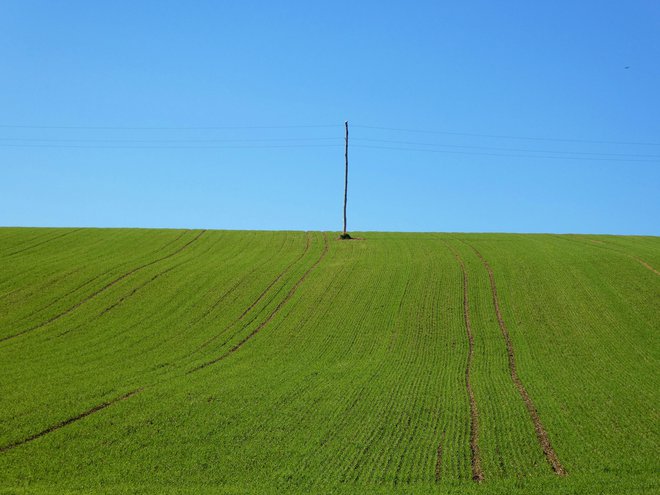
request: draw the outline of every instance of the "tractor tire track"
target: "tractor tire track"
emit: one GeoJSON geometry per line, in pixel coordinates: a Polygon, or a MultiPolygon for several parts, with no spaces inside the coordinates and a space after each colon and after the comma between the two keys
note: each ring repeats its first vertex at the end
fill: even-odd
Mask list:
{"type": "Polygon", "coordinates": [[[231,294],[242,284],[251,277],[254,273],[261,269],[261,267],[267,264],[280,253],[285,244],[286,238],[277,252],[273,252],[270,257],[267,258],[257,265],[245,275],[237,281],[230,287],[218,298],[214,301],[212,305],[205,310],[198,318],[194,320],[192,324],[194,325],[206,317],[211,313],[231,294]]]}
{"type": "Polygon", "coordinates": [[[624,250],[615,248],[610,244],[601,240],[591,239],[586,239],[582,237],[573,238],[566,236],[554,235],[553,237],[568,241],[576,242],[576,243],[584,245],[584,241],[588,241],[593,244],[604,249],[621,254],[629,258],[634,260],[653,273],[660,276],[660,272],[643,259],[631,254],[624,250]]]}
{"type": "Polygon", "coordinates": [[[126,300],[131,297],[137,292],[153,282],[157,279],[178,267],[184,263],[180,263],[155,274],[149,279],[138,286],[134,288],[129,292],[104,309],[99,313],[97,317],[101,317],[113,309],[121,304],[126,300]]]}
{"type": "Polygon", "coordinates": [[[37,247],[50,242],[61,238],[82,230],[81,228],[76,228],[78,229],[69,230],[66,232],[56,236],[47,239],[43,241],[39,242],[7,254],[2,257],[10,257],[23,252],[37,247]]]}
{"type": "MultiPolygon", "coordinates": [[[[34,285],[26,287],[19,287],[8,293],[0,295],[0,301],[12,295],[22,291],[28,292],[23,294],[22,299],[26,299],[34,296],[34,293],[49,292],[51,287],[65,280],[72,275],[76,274],[80,269],[78,268],[70,271],[54,273],[53,278],[49,279],[44,278],[45,280],[42,286],[35,287],[34,285]]],[[[56,300],[32,312],[33,313],[38,313],[57,302],[56,300]]],[[[28,315],[19,320],[19,322],[31,316],[32,315],[28,315]]]]}
{"type": "MultiPolygon", "coordinates": [[[[53,301],[41,307],[33,313],[40,313],[44,311],[55,304],[60,300],[69,296],[93,282],[99,278],[113,271],[111,268],[88,279],[81,284],[70,290],[53,301]]],[[[178,241],[187,231],[184,231],[174,239],[168,242],[160,248],[153,252],[155,253],[159,252],[166,248],[170,245],[178,241]]],[[[23,288],[18,288],[8,293],[0,296],[0,300],[7,297],[12,294],[23,290],[23,288]]],[[[62,279],[80,270],[78,269],[64,275],[62,279]]],[[[16,323],[19,323],[30,317],[28,315],[16,323]]]]}
{"type": "MultiPolygon", "coordinates": [[[[178,263],[155,274],[141,284],[135,287],[129,292],[125,294],[108,306],[95,316],[85,323],[88,324],[95,320],[100,318],[118,306],[131,297],[136,293],[152,283],[162,276],[191,261],[191,259],[187,259],[178,263]]],[[[60,337],[65,335],[84,326],[81,323],[79,326],[65,330],[56,336],[60,337]]]]}
{"type": "MultiPolygon", "coordinates": [[[[310,237],[308,232],[306,235],[306,244],[303,253],[285,267],[283,271],[277,275],[277,276],[243,312],[233,321],[219,333],[208,339],[195,349],[187,357],[193,355],[209,345],[236,325],[265,297],[273,286],[287,274],[290,269],[302,259],[308,252],[310,245],[310,237]]],[[[229,293],[233,292],[244,279],[241,279],[216,301],[211,308],[210,307],[198,321],[202,319],[212,312],[229,293]]],[[[246,324],[249,325],[254,319],[246,324]]]]}
{"type": "Polygon", "coordinates": [[[188,374],[198,371],[214,364],[230,356],[237,351],[246,343],[266,326],[279,312],[293,296],[299,287],[305,280],[310,273],[321,263],[328,251],[329,246],[326,233],[323,232],[324,246],[321,254],[314,264],[309,268],[303,274],[289,291],[282,301],[278,304],[265,320],[251,332],[230,349],[220,356],[212,360],[206,362],[190,370],[188,374]]]}
{"type": "MultiPolygon", "coordinates": [[[[118,402],[126,400],[144,391],[149,386],[145,386],[134,390],[116,398],[98,405],[80,414],[68,419],[55,424],[40,432],[18,441],[13,442],[7,445],[0,447],[0,454],[33,441],[37,439],[62,428],[113,405],[118,402]]],[[[142,284],[134,289],[97,315],[97,318],[102,316],[144,287],[163,275],[191,260],[186,260],[158,273],[142,284]]],[[[181,252],[189,245],[200,237],[206,231],[202,231],[197,237],[181,248],[178,251],[153,262],[151,264],[161,261],[181,252]]],[[[69,332],[67,330],[64,334],[69,332]]]]}
{"type": "Polygon", "coordinates": [[[93,414],[109,407],[119,402],[130,398],[141,392],[144,389],[137,389],[111,400],[95,406],[88,410],[75,416],[55,424],[40,432],[23,439],[0,447],[0,453],[4,453],[17,447],[24,445],[40,438],[48,434],[58,430],[93,414]]]}
{"type": "MultiPolygon", "coordinates": [[[[48,434],[56,431],[82,419],[109,407],[119,402],[132,398],[151,386],[145,385],[141,387],[109,401],[107,401],[95,406],[88,410],[73,417],[57,423],[40,432],[23,439],[0,447],[0,454],[34,441],[48,434]]],[[[227,355],[236,351],[255,334],[269,322],[281,308],[293,295],[298,287],[305,279],[312,270],[318,266],[328,251],[327,235],[324,232],[324,249],[321,255],[314,265],[308,269],[289,292],[286,299],[279,304],[277,308],[273,311],[266,321],[261,324],[257,329],[230,350],[227,355]]],[[[132,291],[129,295],[122,298],[117,302],[103,311],[101,315],[108,311],[141,288],[148,284],[160,276],[170,271],[183,263],[179,264],[155,275],[151,279],[132,291]]],[[[129,273],[133,273],[139,269],[175,255],[182,251],[189,245],[200,237],[206,231],[204,230],[194,239],[174,253],[136,269],[129,273]]],[[[309,247],[309,237],[308,235],[305,251],[305,254],[309,247]]],[[[214,363],[210,361],[198,369],[200,369],[214,363]]],[[[161,384],[164,380],[160,380],[151,385],[152,386],[161,384]]],[[[227,356],[225,355],[213,361],[216,362],[223,359],[227,356]]],[[[302,258],[303,254],[296,261],[302,258]]]]}
{"type": "Polygon", "coordinates": [[[547,431],[543,425],[537,410],[530,396],[518,374],[516,364],[515,355],[512,342],[501,312],[493,270],[490,265],[480,252],[474,247],[463,240],[462,242],[471,248],[482,262],[488,273],[489,277],[494,307],[499,326],[505,342],[508,358],[508,364],[511,378],[523,401],[527,409],[534,426],[537,438],[545,456],[547,461],[554,472],[561,477],[567,474],[551,444],[547,431]]]}
{"type": "Polygon", "coordinates": [[[29,333],[44,327],[66,316],[74,311],[81,306],[107,290],[126,278],[143,269],[170,258],[182,252],[199,239],[207,230],[202,230],[199,234],[178,249],[167,255],[139,266],[117,277],[113,280],[67,309],[45,321],[27,329],[12,335],[0,338],[0,343],[29,333]]]}
{"type": "Polygon", "coordinates": [[[639,263],[644,267],[655,274],[660,276],[660,271],[657,270],[647,262],[640,258],[623,250],[617,249],[613,247],[609,244],[605,242],[601,241],[593,240],[589,239],[592,243],[597,244],[601,244],[605,249],[622,254],[633,260],[637,261],[639,263]]]}
{"type": "MultiPolygon", "coordinates": [[[[89,279],[50,302],[36,310],[30,315],[26,315],[15,323],[19,324],[29,318],[30,316],[38,314],[43,312],[57,303],[61,299],[65,298],[73,294],[91,283],[106,273],[94,276],[93,278],[89,279]]],[[[77,272],[77,269],[72,272],[68,273],[65,277],[77,272]]],[[[22,290],[23,289],[17,289],[15,292],[22,290]]]]}
{"type": "MultiPolygon", "coordinates": [[[[456,251],[447,244],[447,246],[455,257],[461,269],[463,281],[463,317],[466,329],[468,342],[468,353],[465,371],[465,381],[470,407],[470,443],[471,457],[472,479],[477,482],[484,481],[484,476],[481,461],[480,450],[478,441],[479,433],[479,416],[475,397],[471,381],[471,374],[474,351],[474,338],[471,323],[469,307],[468,276],[464,263],[458,252],[456,251]]],[[[438,449],[438,465],[441,461],[440,456],[442,452],[442,441],[438,449]]]]}
{"type": "MultiPolygon", "coordinates": [[[[102,410],[120,401],[127,400],[149,388],[163,383],[167,380],[159,380],[151,385],[146,385],[114,399],[103,403],[92,408],[74,417],[58,423],[38,433],[19,441],[0,447],[0,453],[2,453],[35,440],[47,434],[62,428],[70,424],[102,410]]],[[[185,262],[183,262],[155,275],[149,280],[140,286],[136,288],[128,295],[104,310],[101,315],[108,311],[141,288],[148,284],[160,276],[172,270],[185,262]]],[[[328,251],[327,238],[324,233],[324,240],[325,244],[323,253],[317,262],[309,269],[305,273],[302,277],[288,294],[289,299],[293,294],[294,290],[319,263],[328,251]]],[[[241,345],[244,343],[267,323],[271,320],[275,313],[283,306],[285,301],[283,301],[262,325],[248,337],[244,339],[241,345]]],[[[214,363],[210,361],[198,369],[200,369],[214,363]]],[[[224,355],[213,361],[216,362],[227,357],[224,355]]],[[[235,352],[241,346],[236,346],[230,352],[235,352]]],[[[198,238],[205,231],[202,231],[192,242],[198,238]]],[[[188,374],[197,370],[197,368],[188,372],[188,374]]],[[[306,251],[309,246],[309,242],[307,242],[306,251]]],[[[176,377],[170,377],[171,380],[176,377]]]]}
{"type": "Polygon", "coordinates": [[[654,273],[660,276],[660,271],[659,271],[654,268],[649,264],[640,258],[637,257],[632,255],[627,255],[638,261],[643,266],[654,273]]]}

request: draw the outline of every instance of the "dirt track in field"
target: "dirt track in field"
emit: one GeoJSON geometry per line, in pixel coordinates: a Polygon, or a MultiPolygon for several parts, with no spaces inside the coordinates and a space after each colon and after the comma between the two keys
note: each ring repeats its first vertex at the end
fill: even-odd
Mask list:
{"type": "Polygon", "coordinates": [[[167,255],[139,266],[119,276],[101,288],[81,300],[72,306],[47,320],[27,329],[12,335],[0,338],[0,343],[29,333],[44,327],[54,322],[71,313],[81,306],[112,287],[124,279],[143,269],[172,257],[182,252],[201,237],[207,230],[203,230],[190,241],[171,253],[167,255]]]}
{"type": "Polygon", "coordinates": [[[578,243],[585,244],[581,241],[588,241],[591,243],[608,250],[614,252],[624,255],[631,259],[635,260],[647,269],[660,276],[660,272],[647,262],[637,256],[633,255],[622,249],[617,249],[610,244],[601,240],[592,239],[581,237],[577,237],[554,235],[553,237],[578,243]]]}
{"type": "Polygon", "coordinates": [[[77,228],[79,229],[74,229],[61,234],[50,238],[40,242],[35,243],[23,248],[7,254],[3,256],[9,257],[37,247],[50,242],[61,238],[81,230],[83,229],[77,228]]]}
{"type": "Polygon", "coordinates": [[[293,296],[299,287],[307,277],[321,262],[327,253],[329,248],[327,234],[323,232],[324,244],[322,253],[313,265],[309,268],[306,271],[269,315],[262,323],[225,353],[214,359],[206,362],[190,370],[189,373],[193,373],[216,363],[228,357],[232,354],[237,351],[248,341],[269,323],[293,296]]]}
{"type": "MultiPolygon", "coordinates": [[[[479,428],[479,419],[477,406],[471,382],[471,373],[474,350],[474,338],[471,324],[469,308],[468,283],[468,278],[466,269],[463,261],[458,252],[448,246],[456,259],[461,269],[463,280],[463,314],[468,340],[468,353],[465,374],[465,380],[470,406],[470,444],[471,456],[472,478],[475,482],[480,482],[484,480],[484,476],[481,463],[480,451],[478,442],[479,428]]],[[[438,466],[441,461],[441,444],[438,448],[438,466]]],[[[438,468],[436,468],[436,479],[438,475],[438,468]]]]}
{"type": "MultiPolygon", "coordinates": [[[[103,403],[73,417],[55,424],[40,432],[18,441],[0,447],[0,454],[33,441],[113,405],[121,401],[127,400],[143,391],[145,387],[132,391],[114,399],[103,403]]],[[[225,354],[190,371],[190,373],[211,365],[227,357],[238,350],[251,338],[271,321],[280,310],[291,298],[310,273],[319,265],[327,253],[329,247],[327,237],[324,232],[324,248],[319,258],[302,276],[290,290],[286,296],[263,322],[256,329],[243,339],[225,354]]],[[[116,283],[121,279],[138,270],[178,254],[200,237],[206,231],[202,231],[192,240],[175,252],[137,268],[112,282],[116,283]]],[[[290,266],[302,258],[309,248],[309,236],[304,253],[294,262],[290,266]]],[[[147,284],[169,270],[165,270],[146,282],[147,284]]]]}
{"type": "MultiPolygon", "coordinates": [[[[276,277],[244,311],[239,316],[220,332],[205,341],[190,353],[189,356],[198,352],[216,340],[241,321],[267,294],[274,285],[285,276],[288,271],[306,255],[309,249],[310,243],[310,237],[308,232],[306,235],[306,244],[303,253],[285,267],[283,271],[279,273],[276,277]]],[[[210,312],[214,310],[221,301],[230,293],[238,287],[242,281],[242,279],[235,284],[203,314],[200,320],[207,316],[210,312]]],[[[252,319],[248,324],[251,323],[252,319]]]]}
{"type": "Polygon", "coordinates": [[[242,284],[251,278],[254,273],[261,269],[261,267],[269,263],[272,258],[275,257],[278,252],[274,252],[269,258],[267,258],[261,263],[255,266],[246,274],[241,278],[240,278],[219,297],[198,317],[194,320],[193,325],[204,319],[210,314],[231,294],[242,284]]]}
{"type": "Polygon", "coordinates": [[[309,234],[307,234],[306,239],[306,245],[304,250],[302,254],[285,268],[283,272],[278,275],[262,292],[256,300],[247,308],[243,312],[238,319],[241,319],[255,307],[265,296],[272,286],[280,280],[288,271],[292,266],[296,264],[299,260],[303,258],[308,251],[310,245],[310,241],[309,234]]]}
{"type": "Polygon", "coordinates": [[[494,307],[500,329],[504,338],[507,351],[509,368],[511,377],[514,384],[521,396],[534,425],[537,438],[546,458],[552,469],[558,476],[564,476],[567,474],[551,444],[548,434],[542,423],[536,408],[529,394],[523,384],[517,372],[515,357],[512,341],[501,312],[499,302],[493,271],[489,263],[476,248],[464,241],[462,241],[472,249],[482,262],[488,273],[490,281],[494,307]]]}
{"type": "Polygon", "coordinates": [[[656,274],[656,275],[660,275],[660,271],[659,271],[654,268],[649,264],[643,260],[637,257],[630,255],[628,256],[630,256],[641,264],[649,270],[656,274]]]}
{"type": "Polygon", "coordinates": [[[141,392],[143,389],[137,389],[111,400],[100,404],[80,414],[51,426],[40,432],[23,439],[4,446],[0,447],[0,454],[20,446],[26,444],[64,427],[102,410],[112,405],[129,398],[141,392]]]}
{"type": "MultiPolygon", "coordinates": [[[[96,275],[74,288],[70,290],[61,296],[60,295],[60,299],[65,298],[81,289],[90,284],[99,278],[103,276],[112,271],[111,269],[96,275]]],[[[156,251],[157,252],[161,251],[166,248],[170,245],[178,241],[186,232],[185,230],[178,236],[174,239],[168,242],[163,246],[156,251]]],[[[58,299],[57,299],[42,307],[36,312],[41,312],[52,306],[58,302],[58,299]]]]}

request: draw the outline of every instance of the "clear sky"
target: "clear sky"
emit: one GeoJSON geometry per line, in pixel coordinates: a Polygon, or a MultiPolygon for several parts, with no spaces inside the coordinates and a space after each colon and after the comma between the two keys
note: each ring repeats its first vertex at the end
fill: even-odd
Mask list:
{"type": "Polygon", "coordinates": [[[660,235],[660,1],[428,1],[96,2],[2,1],[0,13],[0,225],[59,226],[175,227],[232,229],[341,230],[343,188],[343,121],[350,120],[349,230],[563,232],[660,235]]]}

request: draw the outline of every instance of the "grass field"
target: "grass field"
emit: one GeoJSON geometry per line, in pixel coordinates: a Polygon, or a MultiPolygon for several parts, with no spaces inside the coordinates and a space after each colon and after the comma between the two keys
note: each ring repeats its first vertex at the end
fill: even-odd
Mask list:
{"type": "Polygon", "coordinates": [[[642,494],[660,492],[660,342],[660,238],[565,235],[363,233],[363,240],[338,241],[336,233],[103,229],[44,229],[4,228],[0,230],[0,493],[356,493],[642,494]]]}

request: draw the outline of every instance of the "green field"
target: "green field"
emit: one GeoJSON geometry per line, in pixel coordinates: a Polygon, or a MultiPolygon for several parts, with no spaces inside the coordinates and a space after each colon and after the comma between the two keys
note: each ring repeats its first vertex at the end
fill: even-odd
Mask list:
{"type": "Polygon", "coordinates": [[[363,233],[361,240],[338,241],[336,233],[106,229],[48,229],[0,228],[0,493],[206,493],[543,494],[658,493],[660,489],[660,238],[566,235],[363,233]]]}

